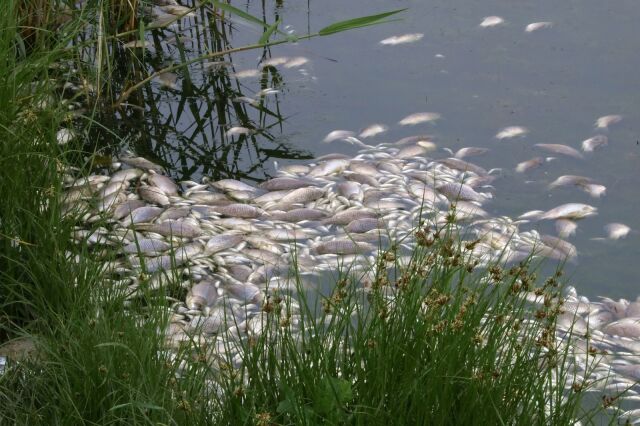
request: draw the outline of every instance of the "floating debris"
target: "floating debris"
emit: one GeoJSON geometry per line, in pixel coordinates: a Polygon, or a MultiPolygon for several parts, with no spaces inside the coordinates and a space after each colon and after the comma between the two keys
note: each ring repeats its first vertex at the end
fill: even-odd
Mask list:
{"type": "Polygon", "coordinates": [[[397,36],[393,36],[382,40],[379,43],[383,45],[394,45],[405,44],[414,42],[418,41],[424,37],[424,33],[413,33],[411,34],[406,34],[397,36]]]}

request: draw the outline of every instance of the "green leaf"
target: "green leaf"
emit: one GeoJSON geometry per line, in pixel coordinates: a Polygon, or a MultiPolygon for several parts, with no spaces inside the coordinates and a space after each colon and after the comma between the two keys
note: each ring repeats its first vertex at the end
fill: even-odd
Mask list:
{"type": "Polygon", "coordinates": [[[268,27],[261,37],[258,42],[258,44],[267,44],[271,35],[277,30],[277,28],[281,22],[281,19],[278,19],[274,24],[268,27]]]}
{"type": "Polygon", "coordinates": [[[217,7],[223,10],[236,15],[250,22],[251,22],[267,28],[270,26],[260,19],[252,15],[247,13],[242,10],[230,5],[230,4],[225,3],[215,0],[211,2],[217,7]]]}
{"type": "Polygon", "coordinates": [[[381,23],[382,20],[388,17],[404,11],[407,9],[405,8],[379,14],[366,16],[342,21],[337,22],[330,25],[319,30],[318,34],[322,36],[328,35],[344,31],[376,24],[381,23]]]}
{"type": "Polygon", "coordinates": [[[333,377],[323,379],[315,395],[314,402],[315,411],[319,414],[324,416],[332,413],[341,408],[341,406],[350,401],[353,397],[352,387],[350,382],[346,380],[333,377]]]}

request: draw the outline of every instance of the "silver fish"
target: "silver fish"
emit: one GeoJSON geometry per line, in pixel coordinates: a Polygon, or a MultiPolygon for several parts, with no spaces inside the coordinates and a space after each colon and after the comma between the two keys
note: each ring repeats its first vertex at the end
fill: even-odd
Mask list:
{"type": "Polygon", "coordinates": [[[361,219],[357,219],[350,222],[345,228],[346,231],[350,233],[362,233],[377,229],[383,226],[385,224],[381,220],[373,218],[365,218],[361,219]]]}
{"type": "Polygon", "coordinates": [[[599,117],[596,121],[594,125],[598,128],[608,128],[609,125],[618,123],[624,118],[620,115],[607,115],[605,116],[599,117]]]}
{"type": "Polygon", "coordinates": [[[335,254],[344,255],[357,254],[373,250],[376,247],[368,243],[359,243],[346,239],[337,239],[319,243],[314,246],[315,251],[319,254],[335,254]]]}
{"type": "Polygon", "coordinates": [[[376,218],[379,216],[374,212],[368,211],[360,209],[351,209],[336,213],[332,217],[322,220],[322,224],[348,225],[352,221],[357,219],[372,218],[376,218]]]}
{"type": "Polygon", "coordinates": [[[224,191],[233,191],[231,190],[240,191],[253,191],[255,192],[259,190],[256,188],[243,182],[233,179],[223,179],[215,182],[210,182],[210,185],[215,188],[224,191]]]}
{"type": "Polygon", "coordinates": [[[288,194],[281,198],[281,204],[286,204],[305,203],[316,200],[324,195],[326,191],[324,189],[313,187],[302,187],[294,190],[288,194]]]}
{"type": "Polygon", "coordinates": [[[304,57],[295,57],[290,59],[288,59],[290,60],[283,65],[286,68],[293,68],[302,66],[309,62],[309,59],[304,57]]]}
{"type": "Polygon", "coordinates": [[[528,129],[524,127],[520,126],[510,126],[502,129],[497,133],[495,137],[500,140],[523,136],[524,136],[528,133],[528,129]]]}
{"type": "Polygon", "coordinates": [[[484,168],[457,158],[451,158],[437,160],[441,163],[451,168],[461,171],[465,171],[472,172],[480,176],[485,176],[489,174],[484,168]]]}
{"type": "Polygon", "coordinates": [[[577,224],[573,221],[568,219],[558,219],[555,223],[555,227],[558,234],[561,238],[567,238],[575,234],[577,228],[577,224]]]}
{"type": "Polygon", "coordinates": [[[277,177],[263,182],[258,186],[261,188],[268,191],[277,191],[297,189],[303,187],[309,186],[309,181],[301,179],[285,177],[277,177]]]}
{"type": "Polygon", "coordinates": [[[618,240],[619,239],[624,238],[630,233],[631,229],[630,227],[624,224],[620,223],[610,223],[605,225],[604,229],[607,234],[607,238],[614,240],[618,240]]]}
{"type": "Polygon", "coordinates": [[[596,184],[590,183],[586,183],[588,184],[582,184],[578,185],[581,189],[588,193],[591,196],[595,198],[599,198],[604,195],[605,195],[606,191],[606,187],[603,185],[596,184]]]}
{"type": "Polygon", "coordinates": [[[410,43],[418,41],[424,37],[424,33],[413,33],[411,34],[407,34],[386,38],[380,41],[379,44],[386,45],[394,45],[410,43]]]}
{"type": "Polygon", "coordinates": [[[608,140],[607,136],[601,135],[597,135],[583,141],[581,144],[583,151],[587,152],[591,152],[604,146],[608,145],[608,140]]]}
{"type": "Polygon", "coordinates": [[[155,187],[149,186],[142,186],[138,188],[138,193],[142,199],[151,203],[157,204],[164,207],[168,206],[170,203],[169,199],[165,193],[159,189],[155,187]]]}
{"type": "Polygon", "coordinates": [[[138,230],[152,232],[165,236],[192,238],[198,237],[202,234],[202,230],[199,228],[186,222],[176,221],[167,221],[157,224],[137,224],[134,229],[138,230]]]}
{"type": "Polygon", "coordinates": [[[271,219],[278,220],[288,222],[297,222],[309,220],[318,220],[326,218],[329,214],[325,211],[316,209],[304,208],[294,209],[287,212],[275,212],[271,213],[271,219]]]}
{"type": "Polygon", "coordinates": [[[160,166],[144,158],[140,157],[120,157],[120,161],[132,167],[149,170],[153,170],[159,172],[164,172],[164,169],[160,166]]]}
{"type": "Polygon", "coordinates": [[[121,221],[124,226],[128,226],[131,224],[141,223],[146,222],[150,222],[165,210],[162,208],[150,206],[145,206],[137,209],[132,212],[121,221]]]}
{"type": "Polygon", "coordinates": [[[143,171],[139,169],[135,168],[127,169],[116,171],[111,177],[110,182],[123,181],[130,181],[138,178],[143,175],[143,171]]]}
{"type": "Polygon", "coordinates": [[[578,203],[567,203],[549,210],[540,216],[540,220],[548,219],[552,220],[563,219],[580,219],[597,214],[597,208],[589,205],[578,203]]]}
{"type": "Polygon", "coordinates": [[[575,185],[584,185],[592,183],[592,179],[586,177],[574,175],[564,175],[559,177],[548,185],[552,189],[560,186],[575,185]]]}
{"type": "Polygon", "coordinates": [[[163,191],[167,195],[171,195],[178,196],[178,186],[169,178],[165,176],[155,173],[151,173],[147,178],[147,180],[151,185],[156,187],[163,191]]]}
{"type": "Polygon", "coordinates": [[[461,159],[465,157],[476,156],[484,155],[485,154],[489,152],[489,149],[480,147],[466,147],[459,149],[454,155],[455,158],[461,159]]]}
{"type": "Polygon", "coordinates": [[[331,159],[333,160],[328,160],[317,166],[312,169],[309,173],[309,177],[317,177],[326,176],[344,171],[349,165],[349,161],[342,159],[331,159]]]}
{"type": "Polygon", "coordinates": [[[544,159],[541,157],[535,157],[531,159],[517,164],[515,171],[519,173],[524,173],[539,167],[540,166],[544,163],[544,159]]]}
{"type": "Polygon", "coordinates": [[[384,125],[380,124],[372,124],[364,129],[360,132],[359,137],[364,138],[372,137],[385,132],[388,130],[388,127],[384,125]]]}
{"type": "Polygon", "coordinates": [[[327,134],[323,140],[324,143],[328,143],[333,142],[337,140],[343,140],[347,138],[348,137],[354,137],[356,132],[344,130],[335,130],[327,134]]]}
{"type": "Polygon", "coordinates": [[[133,242],[127,245],[123,248],[124,252],[132,254],[139,252],[147,256],[161,253],[170,249],[171,245],[165,241],[156,239],[143,238],[133,242]]]}
{"type": "Polygon", "coordinates": [[[487,197],[486,194],[479,193],[469,186],[465,184],[451,183],[445,183],[440,185],[435,188],[448,198],[452,200],[457,200],[472,201],[481,202],[486,201],[487,197]]]}
{"type": "Polygon", "coordinates": [[[212,209],[220,214],[224,216],[240,218],[251,218],[251,219],[260,217],[265,213],[262,209],[246,204],[230,204],[223,206],[213,206],[212,209]]]}
{"type": "Polygon", "coordinates": [[[141,200],[128,200],[116,206],[112,215],[113,219],[119,220],[130,215],[133,211],[141,207],[147,206],[145,202],[141,200]]]}
{"type": "Polygon", "coordinates": [[[546,22],[536,22],[528,24],[525,28],[525,32],[529,33],[542,29],[544,29],[552,27],[552,23],[550,22],[544,21],[546,22]]]}
{"type": "Polygon", "coordinates": [[[417,112],[419,113],[414,113],[407,116],[402,119],[397,123],[400,125],[415,125],[421,123],[428,122],[432,122],[437,120],[441,118],[441,115],[439,113],[427,112],[417,112]]]}
{"type": "Polygon", "coordinates": [[[186,303],[189,308],[201,310],[207,307],[212,307],[218,299],[218,292],[214,283],[207,281],[202,281],[191,288],[186,298],[186,303]]]}
{"type": "Polygon", "coordinates": [[[564,155],[579,159],[584,159],[583,155],[577,150],[569,146],[561,144],[535,144],[534,146],[544,150],[552,153],[564,155]]]}
{"type": "Polygon", "coordinates": [[[234,234],[221,234],[212,237],[208,240],[205,247],[205,251],[207,254],[211,254],[231,248],[236,246],[241,243],[244,239],[242,235],[234,234]]]}
{"type": "Polygon", "coordinates": [[[485,28],[497,26],[505,23],[505,21],[502,17],[496,16],[486,16],[488,17],[484,17],[482,21],[479,25],[480,27],[485,28]]]}

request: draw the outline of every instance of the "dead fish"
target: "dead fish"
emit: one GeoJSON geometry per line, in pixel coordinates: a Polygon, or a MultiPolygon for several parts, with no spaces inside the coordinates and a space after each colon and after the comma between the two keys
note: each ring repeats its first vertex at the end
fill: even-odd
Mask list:
{"type": "Polygon", "coordinates": [[[155,239],[143,238],[126,245],[123,249],[125,253],[133,254],[139,252],[147,256],[161,253],[170,249],[172,245],[162,240],[155,239]]]}
{"type": "Polygon", "coordinates": [[[114,173],[111,177],[110,182],[126,181],[130,181],[138,178],[143,175],[143,171],[139,169],[135,168],[120,170],[114,173]]]}
{"type": "Polygon", "coordinates": [[[395,157],[401,159],[405,159],[413,157],[420,157],[425,155],[429,150],[417,144],[415,145],[407,146],[398,151],[395,157]]]}
{"type": "Polygon", "coordinates": [[[444,195],[451,200],[455,200],[472,201],[482,202],[487,200],[487,195],[479,193],[469,186],[465,184],[453,183],[445,183],[440,185],[435,188],[444,195]]]}
{"type": "Polygon", "coordinates": [[[112,215],[113,219],[119,220],[125,217],[130,215],[133,211],[141,207],[147,206],[145,202],[141,200],[129,200],[116,206],[112,215]]]}
{"type": "Polygon", "coordinates": [[[268,191],[276,191],[289,190],[296,189],[304,187],[309,186],[309,181],[301,179],[285,177],[278,177],[262,182],[259,187],[268,191]]]}
{"type": "Polygon", "coordinates": [[[354,208],[339,212],[328,218],[324,220],[320,223],[325,224],[346,225],[352,221],[357,219],[370,218],[377,218],[378,214],[372,211],[364,210],[360,208],[354,208]]]}
{"type": "Polygon", "coordinates": [[[559,251],[566,256],[563,256],[570,259],[576,257],[578,253],[576,247],[572,244],[562,239],[549,235],[542,235],[541,238],[545,245],[551,248],[559,251]]]}
{"type": "Polygon", "coordinates": [[[529,130],[524,127],[518,126],[510,126],[502,129],[497,133],[495,137],[500,140],[512,138],[526,135],[529,130]]]}
{"type": "Polygon", "coordinates": [[[414,136],[410,136],[402,138],[393,143],[395,145],[405,145],[411,143],[416,143],[420,141],[429,141],[432,137],[428,135],[412,135],[414,136]]]}
{"type": "Polygon", "coordinates": [[[220,193],[216,193],[209,191],[196,191],[188,195],[187,199],[195,203],[210,205],[225,205],[233,203],[225,194],[220,193]]]}
{"type": "Polygon", "coordinates": [[[210,185],[215,188],[224,191],[257,191],[258,189],[252,186],[237,180],[233,179],[222,179],[222,180],[211,182],[210,185]]]}
{"type": "Polygon", "coordinates": [[[274,220],[278,220],[288,222],[312,221],[319,220],[326,218],[328,214],[326,211],[316,209],[306,208],[300,208],[298,209],[294,209],[287,212],[272,212],[270,217],[274,220]]]}
{"type": "Polygon", "coordinates": [[[568,219],[558,219],[555,223],[555,227],[558,234],[561,238],[567,238],[575,234],[577,228],[577,224],[573,221],[568,219]]]}
{"type": "Polygon", "coordinates": [[[394,45],[410,43],[418,41],[424,37],[424,34],[420,33],[413,33],[411,34],[406,34],[397,36],[393,36],[382,40],[379,43],[383,45],[394,45]]]}
{"type": "Polygon", "coordinates": [[[214,283],[209,281],[201,281],[191,288],[186,297],[186,303],[188,308],[201,310],[205,308],[213,306],[218,298],[218,292],[214,283]]]}
{"type": "Polygon", "coordinates": [[[376,247],[371,244],[362,242],[362,243],[355,242],[348,239],[336,239],[331,241],[321,242],[313,246],[315,252],[321,255],[324,254],[330,254],[347,255],[363,253],[369,251],[371,251],[376,247]]]}
{"type": "Polygon", "coordinates": [[[239,126],[235,126],[230,128],[226,131],[226,135],[229,136],[246,135],[251,133],[251,129],[245,127],[239,126]]]}
{"type": "Polygon", "coordinates": [[[368,126],[360,132],[359,137],[364,138],[372,137],[385,132],[388,130],[388,127],[382,124],[373,124],[369,126],[368,126]]]}
{"type": "Polygon", "coordinates": [[[157,204],[164,207],[169,205],[170,202],[166,194],[158,188],[150,186],[142,186],[138,188],[138,193],[142,199],[148,202],[152,203],[157,204]]]}
{"type": "Polygon", "coordinates": [[[541,157],[535,157],[531,159],[517,164],[515,171],[519,173],[524,173],[539,167],[544,163],[544,159],[541,157]]]}
{"type": "Polygon", "coordinates": [[[316,200],[321,197],[325,194],[325,190],[320,188],[312,187],[302,187],[304,188],[299,188],[292,191],[281,199],[281,204],[286,204],[305,203],[316,200]]]}
{"type": "Polygon", "coordinates": [[[299,174],[301,175],[306,174],[310,171],[310,167],[306,165],[293,164],[291,165],[287,165],[280,168],[280,171],[284,173],[289,173],[297,175],[299,174]]]}
{"type": "Polygon", "coordinates": [[[261,74],[260,70],[256,69],[248,69],[246,70],[242,70],[237,72],[233,74],[234,77],[238,79],[248,78],[257,77],[261,74]]]}
{"type": "Polygon", "coordinates": [[[454,155],[455,158],[461,159],[465,157],[476,156],[478,156],[486,154],[489,150],[490,149],[479,147],[466,147],[459,149],[454,155]]]}
{"type": "Polygon", "coordinates": [[[177,196],[179,188],[169,177],[155,173],[151,173],[147,178],[147,180],[151,185],[156,187],[163,191],[166,195],[177,196]]]}
{"type": "Polygon", "coordinates": [[[194,238],[199,236],[203,233],[201,229],[189,223],[180,221],[167,221],[157,224],[136,224],[134,229],[138,230],[152,232],[169,237],[175,237],[194,238]]]}
{"type": "Polygon", "coordinates": [[[592,183],[592,179],[586,177],[574,175],[564,175],[559,177],[555,180],[549,184],[549,188],[552,189],[560,186],[575,185],[584,185],[592,183]]]}
{"type": "Polygon", "coordinates": [[[483,18],[483,21],[478,25],[483,28],[493,27],[505,23],[505,21],[502,17],[496,16],[488,16],[483,18]]]}
{"type": "Polygon", "coordinates": [[[165,210],[162,208],[151,206],[145,206],[137,209],[132,212],[128,216],[123,218],[122,223],[124,226],[128,226],[131,224],[150,222],[165,210]]]}
{"type": "Polygon", "coordinates": [[[187,216],[191,213],[191,207],[169,207],[163,212],[158,216],[157,221],[172,220],[183,218],[187,216]]]}
{"type": "Polygon", "coordinates": [[[224,216],[231,217],[248,219],[252,219],[257,218],[263,215],[265,213],[262,209],[246,204],[241,204],[237,203],[223,206],[212,206],[213,210],[224,216]]]}
{"type": "Polygon", "coordinates": [[[157,80],[159,81],[161,86],[167,88],[174,90],[178,89],[177,83],[178,75],[174,73],[168,72],[164,72],[166,73],[162,73],[157,76],[157,80]]]}
{"type": "Polygon", "coordinates": [[[608,140],[607,136],[601,135],[597,135],[583,141],[581,145],[583,151],[587,152],[591,152],[604,146],[608,145],[608,140]]]}
{"type": "Polygon", "coordinates": [[[65,128],[61,128],[56,134],[56,139],[58,144],[61,145],[66,145],[76,137],[76,135],[72,130],[65,128]]]}
{"type": "Polygon", "coordinates": [[[135,41],[128,42],[123,45],[125,48],[132,49],[148,49],[153,48],[153,43],[147,40],[133,40],[135,41]]]}
{"type": "Polygon", "coordinates": [[[260,288],[253,284],[249,283],[236,283],[232,284],[224,285],[223,289],[231,295],[236,298],[246,303],[257,302],[262,301],[262,294],[260,288]]]}
{"type": "Polygon", "coordinates": [[[164,255],[162,256],[145,258],[143,263],[137,256],[129,260],[133,268],[139,269],[142,268],[142,264],[144,263],[146,271],[150,273],[156,272],[160,270],[165,270],[180,266],[187,262],[187,259],[183,257],[176,257],[168,255],[164,255]]]}
{"type": "Polygon", "coordinates": [[[432,122],[437,120],[441,118],[441,115],[439,113],[427,112],[417,112],[419,113],[414,113],[407,116],[402,119],[397,123],[400,125],[415,125],[421,123],[428,122],[432,122]]]}
{"type": "Polygon", "coordinates": [[[456,170],[467,172],[472,172],[480,176],[487,176],[488,172],[483,168],[472,163],[467,162],[463,160],[451,157],[446,159],[438,160],[438,162],[456,170]]]}
{"type": "Polygon", "coordinates": [[[286,68],[292,68],[299,67],[309,62],[309,59],[305,57],[295,57],[293,58],[292,58],[283,65],[286,68]]]}
{"type": "Polygon", "coordinates": [[[543,22],[536,22],[528,24],[525,28],[525,32],[529,33],[542,29],[550,28],[553,24],[550,22],[545,21],[543,22]]]}
{"type": "Polygon", "coordinates": [[[362,233],[377,229],[383,226],[385,224],[381,220],[374,218],[365,218],[361,219],[357,219],[350,222],[345,228],[346,231],[350,233],[362,233]]]}
{"type": "Polygon", "coordinates": [[[630,227],[624,224],[620,223],[610,223],[605,225],[604,229],[607,234],[607,238],[614,240],[618,240],[619,239],[624,238],[630,233],[631,229],[630,227]]]}
{"type": "Polygon", "coordinates": [[[333,142],[337,140],[343,140],[348,137],[352,137],[355,136],[355,133],[351,131],[343,130],[335,130],[327,134],[323,140],[324,143],[328,143],[333,142]]]}
{"type": "Polygon", "coordinates": [[[597,208],[589,205],[578,203],[567,203],[554,208],[541,215],[539,219],[543,220],[547,219],[551,220],[564,219],[580,219],[597,214],[597,208]]]}
{"type": "Polygon", "coordinates": [[[207,254],[211,254],[231,248],[236,246],[241,243],[244,239],[242,235],[234,234],[221,234],[212,237],[208,240],[205,247],[205,251],[207,254]]]}
{"type": "Polygon", "coordinates": [[[326,176],[344,171],[349,165],[349,161],[342,159],[334,159],[326,161],[315,167],[309,172],[308,176],[313,177],[319,177],[326,176]]]}
{"type": "Polygon", "coordinates": [[[640,337],[640,317],[627,317],[611,323],[603,327],[602,330],[603,332],[608,334],[631,338],[636,338],[640,337]]]}
{"type": "Polygon", "coordinates": [[[263,67],[271,66],[274,67],[286,64],[289,60],[289,57],[280,56],[278,57],[273,57],[263,61],[261,64],[262,68],[263,67]]]}
{"type": "Polygon", "coordinates": [[[607,115],[598,118],[595,123],[596,128],[608,128],[609,125],[618,123],[624,118],[620,115],[607,115]]]}
{"type": "Polygon", "coordinates": [[[169,14],[178,16],[183,17],[191,17],[195,16],[192,9],[188,7],[176,4],[168,4],[161,7],[162,10],[169,14]]]}
{"type": "Polygon", "coordinates": [[[604,185],[589,183],[585,184],[578,184],[579,188],[580,188],[586,192],[591,196],[595,198],[599,198],[604,195],[605,195],[606,191],[606,187],[604,185]]]}
{"type": "Polygon", "coordinates": [[[535,144],[534,146],[549,152],[569,156],[574,158],[583,159],[583,155],[577,150],[569,146],[561,144],[535,144]]]}
{"type": "Polygon", "coordinates": [[[153,170],[164,174],[164,168],[144,158],[140,157],[122,157],[118,160],[132,167],[149,170],[153,170]]]}

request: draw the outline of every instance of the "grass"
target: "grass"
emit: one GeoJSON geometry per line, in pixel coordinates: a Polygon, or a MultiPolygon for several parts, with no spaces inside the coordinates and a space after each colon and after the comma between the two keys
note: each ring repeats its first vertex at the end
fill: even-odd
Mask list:
{"type": "MultiPolygon", "coordinates": [[[[56,85],[54,64],[74,57],[63,31],[25,49],[19,1],[9,0],[0,22],[0,177],[0,343],[21,336],[36,344],[35,355],[14,364],[0,378],[0,424],[260,424],[569,424],[578,416],[582,392],[566,392],[560,383],[572,378],[563,361],[567,348],[556,344],[553,325],[559,307],[530,308],[521,296],[537,282],[526,265],[506,271],[496,266],[478,271],[467,257],[468,250],[445,231],[417,230],[419,245],[408,264],[401,264],[397,252],[383,253],[374,267],[373,278],[365,292],[360,290],[363,277],[345,270],[337,279],[334,291],[318,306],[293,307],[286,293],[272,294],[251,326],[262,326],[264,333],[243,332],[226,335],[226,351],[212,352],[213,335],[204,343],[195,338],[170,351],[161,332],[172,319],[163,297],[172,287],[146,292],[141,302],[131,303],[125,290],[107,279],[102,260],[94,258],[86,245],[72,242],[75,220],[63,214],[60,168],[81,159],[73,142],[63,147],[56,142],[57,131],[71,122],[56,85]]],[[[559,291],[554,277],[538,290],[553,295],[559,291]]],[[[302,303],[306,300],[300,275],[293,274],[302,303]]]]}

